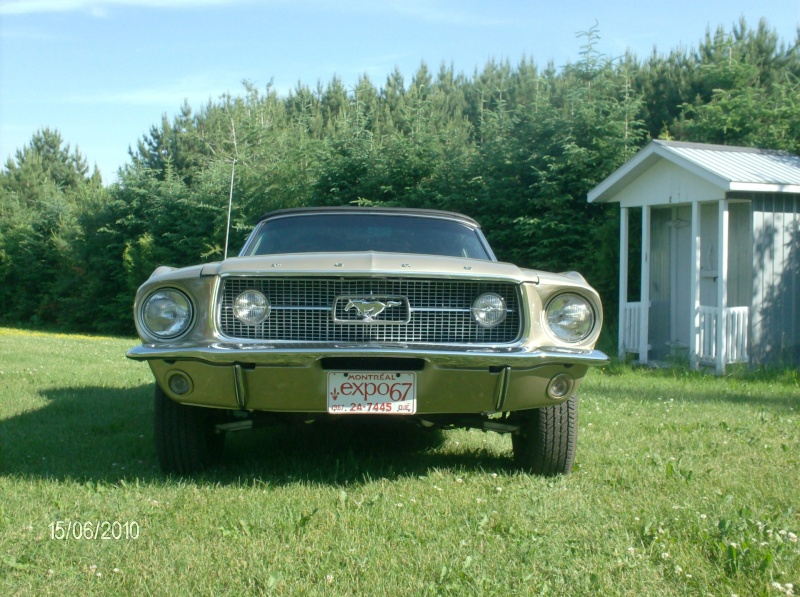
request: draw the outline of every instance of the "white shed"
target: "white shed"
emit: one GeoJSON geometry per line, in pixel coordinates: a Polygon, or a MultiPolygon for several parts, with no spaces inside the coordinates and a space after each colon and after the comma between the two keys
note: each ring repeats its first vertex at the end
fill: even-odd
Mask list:
{"type": "Polygon", "coordinates": [[[712,364],[721,373],[730,362],[800,364],[800,157],[779,151],[654,140],[588,194],[589,202],[619,202],[621,209],[619,322],[619,354],[636,353],[640,363],[687,357],[693,367],[712,364]],[[630,245],[641,236],[641,291],[638,300],[630,300],[628,284],[630,245]],[[631,215],[641,213],[641,233],[631,237],[631,215]]]}

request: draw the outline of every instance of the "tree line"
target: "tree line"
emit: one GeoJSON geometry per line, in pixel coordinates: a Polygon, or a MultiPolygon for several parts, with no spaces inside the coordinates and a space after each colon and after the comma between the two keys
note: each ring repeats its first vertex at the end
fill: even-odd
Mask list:
{"type": "Polygon", "coordinates": [[[551,63],[542,68],[526,57],[517,62],[491,61],[468,77],[443,64],[435,73],[423,63],[408,81],[396,69],[379,88],[365,75],[349,88],[338,77],[315,87],[301,84],[285,95],[244,82],[240,95],[227,95],[196,108],[185,103],[173,119],[164,118],[130,148],[130,161],[119,170],[117,183],[104,187],[99,172],[90,172],[85,157],[52,129],[42,129],[0,169],[0,322],[89,332],[132,333],[131,307],[135,290],[159,264],[181,266],[223,258],[231,175],[235,171],[230,255],[236,253],[259,214],[291,206],[356,204],[436,208],[462,212],[479,220],[499,258],[522,266],[553,271],[579,270],[602,294],[609,320],[616,314],[619,216],[616,206],[588,205],[585,194],[653,138],[774,148],[800,153],[800,36],[786,44],[763,20],[754,28],[741,21],[730,30],[709,31],[694,50],[682,48],[641,58],[630,54],[616,58],[601,54],[597,28],[585,31],[576,63],[557,68],[551,63]]]}

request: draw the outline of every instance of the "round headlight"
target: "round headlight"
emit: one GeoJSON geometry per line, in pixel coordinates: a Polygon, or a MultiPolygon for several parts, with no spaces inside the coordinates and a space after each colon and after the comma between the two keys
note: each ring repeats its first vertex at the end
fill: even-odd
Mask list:
{"type": "Polygon", "coordinates": [[[486,293],[479,296],[473,303],[471,309],[473,319],[481,326],[487,328],[492,328],[497,326],[503,322],[506,317],[507,310],[505,300],[499,295],[492,293],[486,293]]]}
{"type": "Polygon", "coordinates": [[[144,302],[141,310],[142,322],[147,331],[153,336],[160,339],[170,339],[182,335],[191,325],[193,312],[191,302],[185,294],[175,289],[159,289],[147,297],[144,302]]]}
{"type": "Polygon", "coordinates": [[[238,295],[234,301],[233,312],[236,318],[246,325],[254,326],[259,324],[265,320],[270,314],[271,308],[269,301],[260,291],[252,290],[246,290],[238,295]]]}
{"type": "Polygon", "coordinates": [[[594,310],[588,300],[577,294],[567,293],[558,296],[551,300],[546,309],[546,320],[552,334],[561,341],[573,343],[578,342],[588,337],[594,328],[595,320],[594,310]]]}

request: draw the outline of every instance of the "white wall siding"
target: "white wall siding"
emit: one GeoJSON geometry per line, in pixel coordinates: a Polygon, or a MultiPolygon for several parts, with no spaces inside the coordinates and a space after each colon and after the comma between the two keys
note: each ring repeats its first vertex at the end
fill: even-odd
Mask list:
{"type": "Polygon", "coordinates": [[[751,355],[756,363],[800,363],[800,308],[798,296],[800,289],[800,194],[777,194],[755,195],[753,201],[753,295],[751,319],[751,355]]]}
{"type": "Polygon", "coordinates": [[[679,204],[688,204],[693,201],[705,201],[718,200],[724,197],[724,192],[718,187],[696,175],[683,169],[676,165],[666,161],[659,161],[639,177],[621,190],[616,198],[622,207],[639,207],[644,205],[661,206],[679,204]]]}
{"type": "Polygon", "coordinates": [[[728,307],[750,307],[753,291],[753,242],[752,205],[750,201],[740,202],[732,201],[729,206],[729,236],[730,240],[728,274],[728,307]]]}

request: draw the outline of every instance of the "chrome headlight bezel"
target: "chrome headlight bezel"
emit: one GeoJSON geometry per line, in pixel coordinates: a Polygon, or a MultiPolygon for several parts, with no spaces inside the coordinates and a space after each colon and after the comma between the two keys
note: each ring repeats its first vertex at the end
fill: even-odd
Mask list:
{"type": "Polygon", "coordinates": [[[568,291],[559,293],[549,299],[544,309],[542,318],[545,329],[554,339],[567,344],[577,344],[585,341],[593,335],[597,327],[598,319],[597,309],[592,300],[577,292],[568,291]]]}
{"type": "Polygon", "coordinates": [[[138,319],[142,330],[150,337],[159,341],[176,339],[186,334],[193,326],[195,318],[195,308],[189,296],[184,292],[176,288],[168,287],[163,287],[150,292],[142,301],[138,311],[138,319]],[[155,304],[158,300],[162,304],[155,304]],[[169,320],[173,321],[171,326],[169,320]]]}

